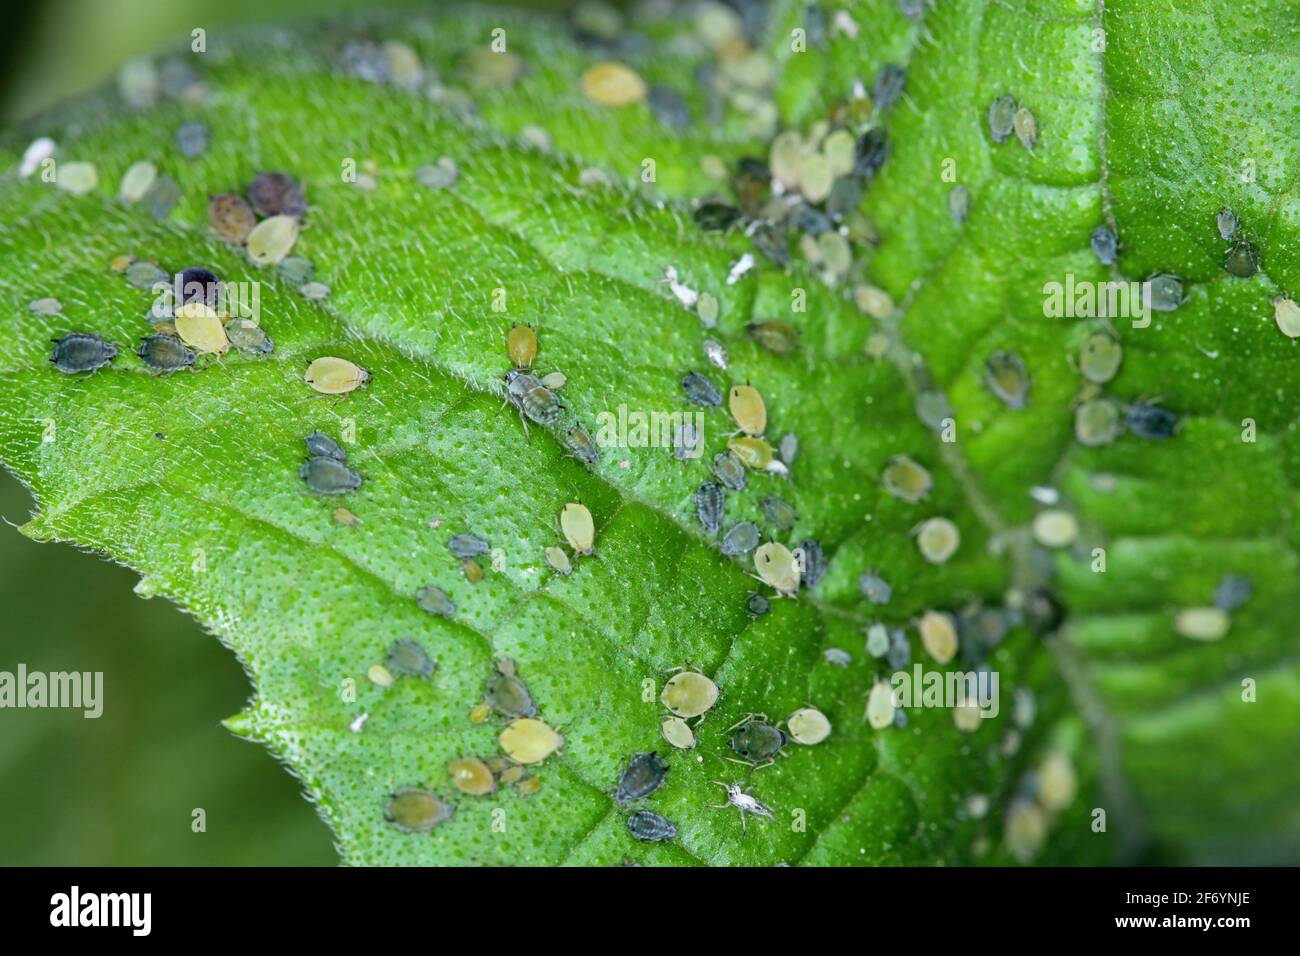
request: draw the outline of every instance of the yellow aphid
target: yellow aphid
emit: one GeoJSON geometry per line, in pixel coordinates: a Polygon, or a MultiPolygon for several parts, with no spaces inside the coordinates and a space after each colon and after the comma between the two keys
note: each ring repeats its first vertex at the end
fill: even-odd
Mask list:
{"type": "Polygon", "coordinates": [[[123,254],[116,257],[110,262],[110,268],[115,272],[119,273],[124,272],[134,261],[132,256],[123,254]]]}
{"type": "Polygon", "coordinates": [[[1077,778],[1071,762],[1067,755],[1060,751],[1053,751],[1046,756],[1038,771],[1038,786],[1037,793],[1039,802],[1047,811],[1058,811],[1065,808],[1073,801],[1077,790],[1077,778]]]}
{"type": "Polygon", "coordinates": [[[538,351],[538,342],[535,332],[531,327],[524,325],[511,327],[507,335],[507,350],[511,361],[516,369],[530,369],[538,351]]]}
{"type": "Polygon", "coordinates": [[[395,680],[388,668],[381,664],[375,664],[368,668],[367,677],[374,685],[384,688],[390,688],[394,686],[395,680]]]}
{"type": "Polygon", "coordinates": [[[940,664],[947,664],[955,656],[958,645],[958,639],[954,622],[951,616],[945,613],[934,611],[926,611],[918,625],[922,643],[927,652],[940,664]]]}
{"type": "Polygon", "coordinates": [[[1046,548],[1066,548],[1076,540],[1079,530],[1078,522],[1074,515],[1067,511],[1056,509],[1050,509],[1042,512],[1035,517],[1032,528],[1035,539],[1046,548]]]}
{"type": "Polygon", "coordinates": [[[417,788],[402,788],[391,796],[385,808],[385,817],[399,829],[406,832],[419,833],[427,832],[440,823],[451,817],[454,811],[452,806],[442,801],[433,793],[417,788]]]}
{"type": "Polygon", "coordinates": [[[350,509],[339,507],[333,511],[332,516],[336,523],[348,527],[356,527],[359,523],[359,519],[350,509]]]}
{"type": "Polygon", "coordinates": [[[592,515],[587,507],[579,503],[567,503],[560,515],[561,530],[576,555],[583,556],[592,554],[595,530],[592,515]]]}
{"type": "Polygon", "coordinates": [[[739,458],[742,464],[751,469],[760,470],[766,469],[772,463],[774,455],[771,447],[764,439],[747,436],[730,438],[727,443],[728,448],[739,458]]]}
{"type": "Polygon", "coordinates": [[[175,319],[176,332],[183,342],[195,351],[204,353],[221,354],[229,350],[230,344],[222,321],[218,313],[202,301],[193,300],[177,309],[175,319]]]}
{"type": "Polygon", "coordinates": [[[798,562],[790,550],[778,542],[768,542],[758,547],[754,553],[754,565],[760,579],[772,587],[780,594],[792,597],[798,590],[800,582],[800,570],[798,562]]]}
{"type": "Polygon", "coordinates": [[[520,718],[511,722],[500,734],[498,740],[504,751],[516,762],[522,764],[540,763],[563,745],[563,737],[542,721],[534,718],[520,718]]]}
{"type": "Polygon", "coordinates": [[[927,520],[918,528],[917,539],[918,548],[925,559],[934,564],[943,564],[955,553],[960,543],[960,534],[955,524],[948,519],[936,517],[927,520]]]}
{"type": "Polygon", "coordinates": [[[346,394],[365,384],[369,378],[369,372],[348,360],[331,356],[322,356],[312,361],[303,379],[315,390],[325,394],[346,394]]]}
{"type": "Polygon", "coordinates": [[[479,724],[484,722],[489,716],[492,710],[492,706],[487,702],[481,702],[471,709],[469,713],[469,718],[472,723],[479,724]]]}
{"type": "Polygon", "coordinates": [[[500,782],[505,785],[515,784],[523,779],[527,771],[523,766],[516,764],[511,764],[503,769],[500,774],[500,782]]]}
{"type": "Polygon", "coordinates": [[[253,263],[260,266],[279,264],[293,249],[299,234],[299,222],[297,218],[283,214],[269,217],[261,222],[250,231],[245,242],[249,257],[253,263]]]}
{"type": "Polygon", "coordinates": [[[685,718],[699,717],[713,707],[719,696],[718,686],[709,678],[697,672],[689,671],[682,671],[673,676],[666,684],[659,699],[674,716],[685,718]]]}
{"type": "Polygon", "coordinates": [[[474,757],[462,757],[451,761],[448,766],[452,781],[458,790],[469,795],[480,796],[492,793],[496,788],[496,780],[490,769],[481,759],[474,757]]]}
{"type": "Polygon", "coordinates": [[[664,738],[671,746],[680,749],[693,749],[696,743],[695,735],[689,725],[682,718],[673,716],[666,718],[661,725],[661,731],[664,738]]]}
{"type": "Polygon", "coordinates": [[[516,786],[517,792],[522,796],[532,796],[539,792],[541,788],[541,779],[537,777],[528,777],[519,781],[516,786]]]}
{"type": "Polygon", "coordinates": [[[483,579],[484,573],[482,567],[478,562],[471,558],[468,558],[463,561],[462,569],[466,579],[472,583],[476,583],[483,579]]]}
{"type": "Polygon", "coordinates": [[[873,729],[881,730],[893,725],[897,707],[893,690],[886,681],[877,681],[870,692],[866,708],[866,720],[873,729]]]}
{"type": "Polygon", "coordinates": [[[1178,634],[1189,639],[1203,641],[1215,641],[1225,637],[1230,627],[1230,619],[1228,613],[1217,607],[1191,607],[1180,610],[1175,617],[1174,626],[1178,634]]]}
{"type": "Polygon", "coordinates": [[[743,432],[751,436],[761,436],[765,430],[767,421],[764,401],[758,390],[748,385],[732,386],[729,395],[729,410],[743,432]]]}
{"type": "Polygon", "coordinates": [[[647,86],[638,74],[623,64],[612,62],[601,62],[590,67],[582,77],[582,91],[589,99],[598,104],[608,106],[619,106],[628,105],[644,98],[647,92],[647,86]]]}
{"type": "Polygon", "coordinates": [[[786,721],[790,737],[797,743],[805,745],[815,745],[828,738],[832,729],[829,720],[821,711],[811,707],[797,709],[786,721]]]}
{"type": "Polygon", "coordinates": [[[572,570],[572,564],[567,554],[562,548],[555,546],[546,547],[545,553],[546,559],[549,565],[558,573],[562,575],[568,575],[572,570]]]}

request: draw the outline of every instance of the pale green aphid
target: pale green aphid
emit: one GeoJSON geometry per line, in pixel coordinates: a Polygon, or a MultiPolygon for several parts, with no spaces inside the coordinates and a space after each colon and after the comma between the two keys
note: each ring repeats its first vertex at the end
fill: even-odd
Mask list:
{"type": "Polygon", "coordinates": [[[673,716],[664,719],[661,725],[661,731],[664,738],[669,744],[678,749],[693,749],[696,743],[696,739],[694,733],[686,721],[679,717],[673,716]]]}
{"type": "Polygon", "coordinates": [[[1059,750],[1055,750],[1048,753],[1038,768],[1038,781],[1037,794],[1038,800],[1044,809],[1050,812],[1062,810],[1072,802],[1077,792],[1077,777],[1073,766],[1068,756],[1059,750]]]}
{"type": "Polygon", "coordinates": [[[58,188],[74,195],[80,195],[90,192],[98,186],[98,173],[94,164],[87,162],[67,162],[58,167],[55,181],[58,188]]]}
{"type": "Polygon", "coordinates": [[[1118,404],[1108,399],[1094,399],[1083,403],[1076,409],[1075,422],[1075,434],[1080,443],[1087,446],[1099,446],[1111,442],[1121,431],[1121,418],[1118,404]]]}
{"type": "Polygon", "coordinates": [[[254,264],[261,266],[279,264],[289,253],[295,245],[299,235],[299,222],[297,218],[287,215],[275,215],[264,220],[251,230],[247,238],[246,245],[249,257],[254,264]]]}
{"type": "Polygon", "coordinates": [[[703,715],[717,702],[719,691],[717,685],[705,675],[691,671],[682,671],[673,676],[666,684],[660,696],[661,703],[674,715],[683,718],[693,718],[703,715]]]}
{"type": "Polygon", "coordinates": [[[1227,634],[1231,624],[1230,616],[1219,607],[1187,607],[1178,611],[1175,617],[1174,626],[1178,634],[1189,639],[1208,642],[1220,640],[1227,634]]]}
{"type": "Polygon", "coordinates": [[[592,554],[594,549],[594,521],[588,508],[580,503],[572,502],[565,505],[560,515],[560,523],[563,534],[577,556],[586,556],[592,554]]]}
{"type": "Polygon", "coordinates": [[[947,518],[937,517],[924,521],[917,531],[917,546],[924,558],[934,564],[943,564],[956,552],[960,543],[960,532],[954,523],[947,518]]]}
{"type": "Polygon", "coordinates": [[[908,502],[917,502],[923,500],[930,492],[932,485],[932,478],[929,471],[906,455],[895,455],[888,463],[882,474],[882,484],[886,491],[893,496],[908,502]]]}
{"type": "Polygon", "coordinates": [[[568,575],[572,570],[572,565],[567,553],[562,548],[555,546],[550,546],[545,549],[545,556],[548,563],[556,572],[562,575],[568,575]]]}
{"type": "Polygon", "coordinates": [[[140,161],[129,167],[123,177],[119,190],[119,199],[126,203],[133,203],[143,199],[155,181],[157,174],[157,168],[153,163],[146,161],[140,161]]]}
{"type": "Polygon", "coordinates": [[[502,748],[510,758],[520,764],[540,763],[562,746],[564,738],[541,720],[533,718],[520,718],[511,722],[500,734],[498,740],[502,748]]]}
{"type": "Polygon", "coordinates": [[[897,708],[894,693],[890,685],[884,681],[877,681],[870,692],[866,707],[866,720],[873,729],[880,730],[890,727],[894,724],[895,713],[897,708]]]}
{"type": "Polygon", "coordinates": [[[1103,384],[1114,378],[1121,364],[1123,352],[1119,341],[1108,332],[1096,332],[1089,336],[1082,347],[1079,357],[1079,369],[1084,378],[1096,384],[1103,384]]]}
{"type": "Polygon", "coordinates": [[[401,831],[412,833],[426,833],[453,815],[454,807],[442,801],[434,794],[426,790],[412,787],[400,789],[391,795],[384,812],[386,819],[401,831]]]}
{"type": "Polygon", "coordinates": [[[958,650],[958,638],[954,618],[946,613],[931,610],[924,613],[918,624],[918,629],[923,646],[933,659],[940,664],[946,664],[952,660],[958,650]]]}
{"type": "Polygon", "coordinates": [[[1077,519],[1070,512],[1058,509],[1051,509],[1039,513],[1034,519],[1032,528],[1035,539],[1043,546],[1056,549],[1068,547],[1077,539],[1079,528],[1077,519]]]}
{"type": "Polygon", "coordinates": [[[814,745],[820,743],[828,738],[832,729],[829,719],[818,709],[811,707],[804,707],[793,712],[787,720],[789,735],[795,742],[804,745],[814,745]]]}

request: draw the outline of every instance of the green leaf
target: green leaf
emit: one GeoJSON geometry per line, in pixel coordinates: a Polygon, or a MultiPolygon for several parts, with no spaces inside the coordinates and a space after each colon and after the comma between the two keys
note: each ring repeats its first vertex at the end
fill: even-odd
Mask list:
{"type": "MultiPolygon", "coordinates": [[[[133,111],[99,102],[48,120],[2,152],[0,457],[30,486],[42,509],[25,531],[98,549],[142,572],[141,591],[166,595],[193,613],[241,658],[256,695],[229,728],[265,742],[305,784],[350,863],[831,864],[1126,859],[1145,845],[1181,860],[1294,856],[1300,837],[1287,809],[1295,771],[1278,768],[1300,701],[1286,620],[1296,605],[1285,371],[1292,345],[1272,324],[1270,300],[1297,284],[1294,88],[1297,36],[1280,3],[1167,12],[1146,3],[1042,3],[1025,12],[971,0],[908,19],[893,2],[850,5],[858,39],[833,24],[824,48],[790,51],[803,4],[779,6],[766,27],[781,123],[803,131],[890,60],[906,67],[904,97],[874,118],[889,134],[892,152],[862,201],[880,242],[855,248],[854,280],[829,288],[805,262],[727,277],[752,244],[741,232],[702,233],[690,219],[692,197],[731,194],[707,169],[767,151],[772,119],[743,96],[713,104],[687,77],[714,58],[697,19],[667,16],[636,23],[654,42],[619,54],[650,83],[676,86],[693,110],[691,130],[670,130],[644,105],[600,107],[581,94],[583,70],[611,53],[577,44],[563,25],[498,12],[210,38],[202,100],[133,111]],[[694,517],[693,495],[735,424],[722,408],[704,411],[705,458],[681,463],[662,448],[606,448],[592,469],[565,453],[571,424],[596,432],[601,412],[691,412],[678,383],[688,370],[763,391],[770,439],[800,438],[789,480],[761,473],[728,499],[726,525],[748,519],[790,546],[815,538],[830,559],[825,580],[753,620],[751,564],[724,557],[694,517]],[[1048,642],[1017,626],[987,656],[1001,683],[1002,713],[964,734],[947,708],[911,708],[907,728],[871,729],[862,718],[867,691],[893,669],[863,652],[867,624],[907,627],[913,659],[926,661],[914,624],[925,610],[1016,609],[1043,588],[1055,589],[1071,616],[1048,642]],[[1167,443],[1127,436],[1088,450],[1073,441],[1074,355],[1090,324],[1044,316],[1044,282],[1144,277],[1157,270],[1185,277],[1190,301],[1139,330],[1117,320],[1126,361],[1105,393],[1125,402],[1159,395],[1182,425],[1167,443]],[[265,357],[233,352],[171,377],[152,377],[127,346],[146,333],[151,294],[131,287],[108,264],[123,254],[260,284],[261,323],[277,346],[265,357]],[[311,205],[297,247],[332,293],[316,302],[209,234],[206,203],[272,168],[302,182],[311,205]],[[451,786],[449,760],[497,754],[503,719],[469,720],[498,661],[510,658],[564,747],[534,770],[541,790],[466,797],[451,786]],[[525,434],[514,408],[502,407],[506,330],[521,323],[538,330],[538,372],[563,371],[564,422],[525,434]],[[728,728],[752,711],[777,720],[810,703],[830,717],[832,736],[757,770],[726,762],[728,728]],[[431,97],[345,74],[339,47],[360,36],[408,44],[452,93],[431,97]],[[642,804],[677,824],[673,842],[638,844],[611,795],[629,756],[655,748],[670,761],[666,785],[642,804]],[[723,692],[691,751],[672,751],[660,736],[659,692],[674,667],[709,673],[723,692]],[[1206,603],[1226,572],[1252,577],[1256,589],[1221,643],[1193,643],[1171,629],[1176,608],[1206,603]],[[1041,856],[1020,832],[1039,763],[1065,753],[1081,780],[1079,797],[1043,818],[1051,835],[1041,856]],[[338,499],[310,494],[298,476],[309,432],[341,437],[362,488],[338,499]],[[39,132],[59,142],[59,161],[94,161],[100,185],[77,197],[15,172],[23,147],[39,132]],[[1050,558],[1031,543],[1032,488],[1051,484],[1084,524],[1080,542],[1050,558]],[[114,198],[126,168],[146,158],[178,182],[181,200],[163,221],[114,198]],[[49,367],[49,340],[71,330],[95,332],[120,345],[111,368],[72,378],[49,367]],[[403,834],[383,817],[389,793],[426,786],[457,807],[431,834],[403,834]],[[565,502],[591,508],[596,549],[563,577],[545,562],[565,502]],[[996,348],[1020,353],[1033,376],[1028,405],[1011,411],[982,385],[982,365],[996,348]],[[1261,274],[1242,280],[1224,274],[1213,213],[1230,204],[1259,250],[1261,274]],[[438,661],[434,676],[381,688],[365,678],[397,639],[415,639],[438,661]],[[509,88],[474,87],[469,66],[500,26],[528,72],[509,88]],[[302,373],[320,355],[344,356],[370,371],[368,387],[336,399],[309,390],[302,373]],[[990,141],[985,113],[1005,93],[1036,113],[1038,145],[990,141]],[[886,494],[880,472],[899,453],[930,468],[935,488],[916,505],[886,494]],[[893,345],[884,360],[862,350],[874,324],[852,304],[853,281],[882,286],[900,306],[874,328],[893,345]],[[913,539],[917,523],[939,515],[959,526],[962,546],[946,564],[927,563],[913,539]],[[800,350],[779,357],[748,338],[745,323],[776,317],[799,326],[800,350]],[[446,544],[455,533],[476,533],[497,549],[473,584],[446,544]],[[669,267],[686,286],[718,297],[722,316],[712,332],[670,294],[669,267]],[[947,442],[918,419],[919,397],[945,392],[958,439],[947,442]],[[1098,267],[1087,237],[1103,221],[1116,225],[1124,251],[1114,272],[1098,267]],[[716,782],[739,783],[775,814],[743,825],[716,782]],[[197,118],[211,129],[211,148],[187,160],[170,143],[178,125],[197,118]],[[415,171],[445,155],[460,169],[451,189],[426,190],[415,171]],[[779,533],[759,509],[763,493],[787,498],[799,521],[779,533]],[[894,586],[888,605],[866,603],[856,579],[875,568],[894,586]],[[950,216],[946,159],[971,194],[965,223],[950,216]],[[424,613],[414,595],[433,584],[457,605],[450,619],[424,613]],[[712,335],[731,352],[728,371],[711,368],[701,346],[712,335]],[[1034,721],[1013,720],[1013,690],[1038,701],[1034,721]],[[45,295],[62,300],[61,316],[32,315],[26,304],[45,295]],[[546,129],[551,149],[520,143],[528,125],[546,129]],[[1258,702],[1241,702],[1239,677],[1258,677],[1258,702]],[[1260,441],[1240,442],[1238,419],[1255,418],[1260,441]],[[347,180],[348,160],[374,178],[370,190],[347,180]],[[1094,545],[1107,549],[1107,572],[1090,572],[1094,545]],[[1093,807],[1109,811],[1107,832],[1093,833],[1093,807]],[[353,528],[332,519],[340,503],[360,520],[353,528]],[[830,647],[851,653],[848,668],[823,656],[830,647]],[[1178,768],[1201,784],[1190,799],[1178,768]],[[1252,158],[1253,182],[1232,178],[1252,158]]],[[[960,663],[979,659],[967,630],[960,663]]]]}

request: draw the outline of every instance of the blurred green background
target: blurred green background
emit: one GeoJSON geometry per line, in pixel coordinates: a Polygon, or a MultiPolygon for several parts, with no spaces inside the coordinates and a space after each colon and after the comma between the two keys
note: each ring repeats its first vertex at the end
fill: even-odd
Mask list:
{"type": "MultiPolygon", "coordinates": [[[[241,741],[221,727],[219,721],[243,708],[250,686],[234,656],[178,609],[161,599],[145,601],[132,594],[138,575],[68,546],[34,544],[11,527],[27,520],[32,502],[24,487],[0,470],[0,597],[0,671],[14,672],[20,661],[31,671],[103,671],[105,708],[100,719],[85,719],[79,710],[0,710],[0,865],[335,865],[331,833],[302,795],[298,784],[262,747],[241,741]],[[192,832],[192,813],[198,807],[206,813],[206,832],[192,832]]],[[[0,125],[9,126],[111,80],[121,62],[187,36],[190,31],[355,11],[375,6],[363,0],[53,0],[9,6],[0,54],[0,125]]],[[[389,8],[426,8],[440,4],[410,0],[386,0],[389,8]]],[[[532,0],[515,6],[567,7],[565,0],[532,0]]]]}

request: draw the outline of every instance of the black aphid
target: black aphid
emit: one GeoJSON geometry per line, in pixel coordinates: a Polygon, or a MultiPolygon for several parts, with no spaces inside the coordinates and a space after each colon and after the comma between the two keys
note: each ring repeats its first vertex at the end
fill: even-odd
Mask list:
{"type": "Polygon", "coordinates": [[[337,443],[320,431],[315,431],[306,436],[305,441],[309,455],[313,457],[331,457],[343,462],[346,458],[346,454],[337,443]]]}
{"type": "Polygon", "coordinates": [[[643,842],[655,843],[668,841],[674,838],[676,834],[676,828],[674,824],[660,815],[648,810],[643,810],[632,814],[627,819],[627,827],[632,836],[643,842]]]}
{"type": "Polygon", "coordinates": [[[201,267],[188,267],[179,274],[180,297],[177,306],[197,301],[214,308],[218,305],[220,294],[220,281],[214,271],[201,267]]]}
{"type": "Polygon", "coordinates": [[[635,753],[620,777],[615,793],[615,800],[619,803],[628,803],[648,796],[657,790],[664,784],[669,765],[654,752],[635,753]]]}
{"type": "Polygon", "coordinates": [[[1153,404],[1139,402],[1128,407],[1127,418],[1129,430],[1139,437],[1152,440],[1166,440],[1174,435],[1178,420],[1174,413],[1153,404]]]}
{"type": "Polygon", "coordinates": [[[756,249],[775,264],[784,267],[790,262],[790,257],[787,240],[783,232],[773,225],[768,223],[763,223],[753,230],[750,239],[756,249]]]}
{"type": "Polygon", "coordinates": [[[770,612],[771,604],[769,599],[760,593],[754,592],[747,597],[746,604],[746,611],[752,617],[757,618],[765,615],[770,612]]]}
{"type": "Polygon", "coordinates": [[[1111,265],[1115,263],[1118,249],[1118,241],[1113,231],[1107,226],[1102,225],[1093,230],[1090,239],[1091,248],[1099,262],[1104,265],[1111,265]]]}
{"type": "Polygon", "coordinates": [[[196,360],[196,353],[185,345],[179,338],[169,335],[156,334],[144,338],[136,353],[152,371],[163,373],[168,373],[193,366],[196,360]]]}
{"type": "Polygon", "coordinates": [[[55,341],[51,356],[51,363],[60,371],[70,374],[94,371],[111,363],[117,354],[116,346],[101,339],[94,334],[72,332],[55,341]]]}
{"type": "Polygon", "coordinates": [[[788,737],[782,730],[762,720],[754,719],[745,722],[734,731],[728,742],[729,747],[742,758],[752,763],[760,763],[773,757],[788,743],[788,737]]]}
{"type": "Polygon", "coordinates": [[[887,133],[882,128],[874,128],[866,131],[857,141],[853,175],[864,181],[872,179],[883,165],[889,155],[889,142],[887,133]]]}
{"type": "Polygon", "coordinates": [[[736,207],[720,202],[705,202],[695,209],[693,216],[695,223],[704,231],[725,231],[736,223],[741,218],[741,211],[736,207]]]}
{"type": "Polygon", "coordinates": [[[1248,278],[1259,272],[1258,254],[1255,248],[1251,243],[1244,241],[1238,241],[1228,251],[1225,258],[1225,269],[1232,275],[1242,278],[1248,278]]]}
{"type": "Polygon", "coordinates": [[[689,372],[681,381],[682,388],[688,400],[699,405],[709,407],[721,405],[722,397],[719,388],[708,378],[698,372],[689,372]]]}
{"type": "Polygon", "coordinates": [[[737,164],[737,168],[731,179],[731,185],[741,209],[750,216],[757,216],[770,196],[771,184],[770,168],[763,160],[753,157],[742,157],[737,164]]]}
{"type": "Polygon", "coordinates": [[[802,233],[815,236],[831,231],[834,227],[834,223],[830,216],[808,203],[802,203],[795,212],[792,218],[795,228],[802,233]]]}
{"type": "Polygon", "coordinates": [[[725,491],[722,485],[712,481],[701,483],[695,494],[695,502],[697,515],[701,524],[709,534],[716,534],[720,529],[722,521],[725,502],[725,491]]]}
{"type": "Polygon", "coordinates": [[[473,558],[487,553],[491,550],[488,542],[472,534],[460,534],[453,537],[449,542],[448,547],[455,556],[462,559],[473,558]]]}
{"type": "Polygon", "coordinates": [[[301,468],[300,476],[311,490],[321,494],[342,494],[357,490],[363,481],[361,475],[336,458],[321,456],[317,456],[309,459],[301,468]]]}

